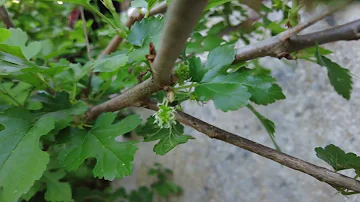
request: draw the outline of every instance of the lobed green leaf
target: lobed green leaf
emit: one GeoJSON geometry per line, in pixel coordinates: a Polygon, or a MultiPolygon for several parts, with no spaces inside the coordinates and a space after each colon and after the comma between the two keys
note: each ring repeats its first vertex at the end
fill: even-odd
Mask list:
{"type": "Polygon", "coordinates": [[[127,117],[118,123],[112,124],[115,118],[114,113],[105,113],[98,117],[93,128],[89,131],[77,129],[72,129],[69,134],[62,140],[64,149],[60,152],[59,157],[60,162],[63,167],[70,171],[75,170],[87,159],[91,157],[95,157],[97,161],[93,171],[94,176],[108,180],[112,180],[116,177],[121,178],[126,175],[130,175],[132,171],[132,162],[137,148],[135,145],[136,141],[124,142],[116,142],[115,138],[120,135],[124,134],[133,130],[140,124],[141,120],[138,115],[132,115],[127,117]]]}
{"type": "Polygon", "coordinates": [[[0,132],[0,187],[2,188],[0,192],[0,201],[9,202],[16,201],[19,197],[28,192],[36,180],[40,179],[49,161],[49,154],[41,150],[39,141],[41,136],[48,134],[55,126],[55,119],[52,117],[44,117],[37,120],[37,119],[26,110],[21,108],[12,108],[6,110],[0,114],[0,123],[6,128],[0,132]]]}

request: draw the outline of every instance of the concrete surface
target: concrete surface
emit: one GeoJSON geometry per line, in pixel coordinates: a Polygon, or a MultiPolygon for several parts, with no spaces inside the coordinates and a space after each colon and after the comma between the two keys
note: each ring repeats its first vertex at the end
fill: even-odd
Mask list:
{"type": "MultiPolygon", "coordinates": [[[[196,131],[186,127],[186,132],[196,138],[188,143],[180,146],[164,156],[158,156],[152,152],[152,143],[141,143],[140,148],[136,155],[133,176],[127,177],[122,180],[115,182],[115,186],[125,185],[129,190],[140,185],[148,184],[154,179],[148,177],[146,173],[148,168],[155,162],[159,162],[174,171],[174,181],[182,186],[185,194],[167,200],[173,202],[187,201],[192,202],[291,202],[326,202],[360,201],[360,196],[353,196],[345,197],[339,194],[330,186],[302,173],[290,169],[239,148],[220,141],[210,139],[196,131]]],[[[360,83],[359,79],[360,71],[360,42],[338,42],[324,46],[336,52],[329,57],[353,73],[353,93],[350,101],[345,100],[335,92],[328,79],[326,69],[314,64],[302,61],[282,61],[266,57],[262,62],[269,68],[273,69],[273,75],[278,79],[278,83],[282,87],[287,99],[265,107],[255,106],[261,113],[275,122],[277,128],[276,133],[276,139],[284,152],[315,164],[329,168],[327,164],[316,157],[314,147],[323,146],[333,143],[347,151],[360,154],[360,129],[359,125],[360,121],[360,83]]],[[[268,135],[254,115],[246,109],[225,113],[215,109],[212,102],[200,108],[196,103],[187,102],[184,106],[184,111],[221,128],[268,146],[273,147],[268,135]]],[[[357,5],[335,15],[336,23],[340,24],[360,18],[360,6],[357,5]]],[[[316,30],[330,26],[323,22],[314,26],[310,30],[316,30]]],[[[153,113],[141,111],[143,115],[153,113]]]]}

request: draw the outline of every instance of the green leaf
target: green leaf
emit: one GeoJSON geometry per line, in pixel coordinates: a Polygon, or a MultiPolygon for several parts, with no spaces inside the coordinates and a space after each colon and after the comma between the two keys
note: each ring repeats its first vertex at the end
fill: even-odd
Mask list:
{"type": "MultiPolygon", "coordinates": [[[[9,38],[11,34],[9,30],[2,28],[0,28],[0,43],[4,41],[8,38],[9,38]]],[[[0,1],[0,5],[2,5],[1,3],[0,1]]]]}
{"type": "Polygon", "coordinates": [[[154,147],[154,152],[159,155],[164,155],[175,147],[180,144],[186,143],[189,139],[193,139],[193,137],[184,134],[184,126],[179,123],[178,122],[170,128],[160,128],[155,124],[154,123],[154,117],[149,117],[145,125],[138,130],[137,129],[137,134],[143,136],[144,136],[144,141],[147,142],[153,141],[160,140],[154,147]]]}
{"type": "Polygon", "coordinates": [[[207,35],[203,36],[199,33],[197,32],[192,35],[190,42],[187,43],[186,49],[186,53],[190,53],[188,54],[195,53],[201,53],[206,51],[210,51],[220,46],[221,43],[225,41],[220,37],[216,35],[207,35]]]}
{"type": "Polygon", "coordinates": [[[317,157],[323,160],[334,168],[335,171],[337,171],[349,169],[353,168],[357,171],[360,171],[360,157],[353,153],[346,153],[340,148],[332,144],[331,144],[323,148],[319,147],[315,148],[316,153],[317,157]]]}
{"type": "Polygon", "coordinates": [[[4,130],[0,131],[0,186],[2,189],[0,192],[0,201],[8,202],[9,201],[16,201],[19,197],[28,192],[36,180],[40,178],[45,170],[49,160],[49,154],[41,150],[39,142],[40,137],[49,133],[54,127],[55,119],[50,117],[42,118],[38,120],[34,120],[34,117],[26,110],[19,108],[6,109],[7,110],[0,114],[0,123],[5,126],[4,130]]]}
{"type": "Polygon", "coordinates": [[[280,87],[274,83],[276,80],[263,71],[259,73],[256,69],[249,69],[243,68],[238,71],[227,75],[220,75],[207,82],[203,82],[195,88],[194,94],[198,97],[200,101],[207,101],[211,99],[214,101],[216,108],[226,111],[231,110],[236,110],[247,105],[249,99],[258,104],[266,105],[285,98],[280,87]]]}
{"type": "Polygon", "coordinates": [[[224,72],[228,67],[234,60],[235,58],[236,52],[233,45],[229,45],[225,46],[219,47],[213,50],[209,53],[205,67],[207,71],[202,79],[202,82],[207,82],[219,74],[224,72]]]}
{"type": "Polygon", "coordinates": [[[11,46],[4,44],[0,44],[0,51],[11,54],[12,55],[16,56],[23,59],[27,59],[22,52],[21,48],[17,46],[11,46]]]}
{"type": "Polygon", "coordinates": [[[129,202],[152,202],[153,200],[153,192],[149,189],[146,187],[142,186],[137,190],[132,191],[129,197],[129,202]]]}
{"type": "Polygon", "coordinates": [[[132,27],[128,36],[128,42],[136,46],[142,46],[146,45],[147,42],[154,42],[154,39],[159,37],[164,25],[164,21],[162,17],[158,16],[154,16],[156,17],[152,17],[144,19],[139,22],[136,22],[132,27]]]}
{"type": "Polygon", "coordinates": [[[63,144],[64,146],[59,155],[59,160],[63,167],[70,171],[75,170],[88,158],[94,157],[98,160],[94,168],[93,173],[95,177],[103,178],[108,180],[112,180],[116,177],[121,178],[126,175],[130,175],[132,171],[132,162],[137,148],[135,145],[136,141],[126,142],[116,142],[115,138],[120,135],[124,134],[131,131],[136,128],[136,126],[140,124],[141,120],[138,115],[132,115],[127,117],[118,123],[112,124],[115,118],[115,114],[111,113],[105,113],[100,116],[93,127],[90,131],[75,129],[71,130],[68,136],[64,137],[63,144]]]}
{"type": "Polygon", "coordinates": [[[9,31],[11,32],[11,36],[6,40],[2,43],[5,44],[2,46],[0,48],[4,51],[22,58],[23,56],[28,60],[36,55],[40,52],[41,48],[41,43],[39,42],[32,42],[27,45],[26,47],[26,43],[28,39],[27,33],[18,28],[14,29],[15,28],[10,28],[9,31]],[[21,50],[22,54],[20,52],[19,54],[19,49],[21,50]],[[8,45],[8,47],[4,46],[5,45],[8,45]]]}
{"type": "Polygon", "coordinates": [[[164,21],[162,17],[160,16],[156,16],[152,17],[146,18],[138,22],[136,22],[132,27],[128,36],[128,39],[129,43],[135,46],[135,48],[132,52],[128,53],[128,55],[133,61],[146,60],[145,55],[150,53],[149,52],[149,45],[151,41],[154,44],[156,49],[158,49],[160,44],[161,34],[164,25],[164,21]]]}
{"type": "Polygon", "coordinates": [[[41,42],[40,42],[34,41],[36,42],[32,42],[28,44],[28,46],[21,48],[24,55],[27,59],[28,59],[32,58],[38,54],[41,50],[42,45],[41,42]]]}
{"type": "Polygon", "coordinates": [[[203,77],[206,72],[206,69],[202,67],[201,61],[199,57],[193,56],[192,57],[188,59],[190,72],[191,81],[195,82],[199,82],[201,81],[203,77]]]}
{"type": "Polygon", "coordinates": [[[41,191],[45,189],[45,186],[43,186],[42,182],[38,180],[34,184],[26,194],[24,194],[21,198],[25,200],[25,201],[29,201],[36,193],[41,191]]]}
{"type": "Polygon", "coordinates": [[[326,67],[328,71],[328,76],[330,80],[331,85],[332,85],[337,93],[341,95],[346,99],[349,100],[351,95],[352,85],[353,83],[351,74],[349,70],[342,67],[336,63],[332,61],[326,57],[321,55],[319,51],[319,49],[317,49],[316,53],[317,63],[322,66],[326,67]]]}
{"type": "Polygon", "coordinates": [[[235,84],[220,82],[213,82],[211,83],[204,83],[195,88],[194,94],[199,97],[199,101],[204,101],[213,100],[216,108],[220,109],[225,112],[231,110],[236,110],[242,107],[247,105],[251,95],[248,91],[246,87],[239,84],[235,84]]]}
{"type": "Polygon", "coordinates": [[[27,34],[19,28],[10,28],[9,30],[11,34],[11,36],[4,42],[3,43],[8,45],[11,46],[18,46],[20,47],[25,46],[26,42],[27,42],[28,38],[27,34]]]}
{"type": "MultiPolygon", "coordinates": [[[[77,63],[78,64],[69,64],[69,65],[66,70],[54,76],[54,85],[62,90],[73,93],[74,89],[74,86],[78,85],[79,80],[86,76],[87,76],[89,71],[92,66],[92,63],[88,63],[83,66],[82,65],[77,63]]],[[[74,97],[77,96],[73,94],[72,96],[74,97]]]]}
{"type": "Polygon", "coordinates": [[[109,188],[104,190],[95,189],[91,189],[87,187],[79,186],[76,187],[73,187],[73,197],[75,202],[90,202],[90,199],[94,199],[93,202],[97,202],[99,201],[95,199],[102,199],[102,201],[115,202],[125,202],[122,200],[118,200],[120,199],[124,199],[127,197],[126,190],[122,187],[116,190],[110,189],[109,188]]]}
{"type": "Polygon", "coordinates": [[[245,86],[248,88],[248,92],[252,95],[250,100],[258,104],[265,105],[273,103],[277,100],[285,99],[285,95],[282,93],[282,89],[279,85],[275,84],[276,80],[275,78],[271,77],[270,72],[262,71],[258,71],[258,69],[251,69],[243,68],[238,71],[231,74],[225,75],[221,75],[213,79],[211,82],[222,82],[236,84],[240,84],[245,86]]]}
{"type": "Polygon", "coordinates": [[[163,180],[165,181],[160,181],[151,185],[152,189],[158,194],[163,197],[167,197],[172,194],[178,194],[182,192],[182,191],[181,187],[168,180],[163,180]]]}
{"type": "Polygon", "coordinates": [[[274,145],[276,149],[277,150],[281,152],[281,150],[277,143],[276,144],[275,135],[275,130],[276,128],[274,123],[270,120],[265,117],[257,111],[255,109],[251,104],[247,105],[248,109],[256,115],[256,116],[260,121],[266,130],[274,145]]]}
{"type": "MultiPolygon", "coordinates": [[[[15,56],[8,53],[6,53],[10,51],[2,52],[1,51],[1,46],[4,44],[0,44],[0,75],[8,75],[17,76],[25,74],[29,76],[30,77],[36,73],[38,73],[42,72],[47,69],[40,67],[33,63],[24,59],[24,56],[20,57],[15,56]],[[29,74],[31,73],[32,75],[29,74]]],[[[22,56],[22,53],[20,49],[19,48],[19,52],[22,56]]],[[[24,80],[23,80],[21,81],[28,82],[24,80]]],[[[5,46],[9,47],[10,46],[4,45],[5,46]]],[[[15,47],[18,48],[20,47],[15,47]]]]}
{"type": "Polygon", "coordinates": [[[148,3],[147,9],[148,7],[148,12],[160,1],[158,0],[147,0],[147,5],[148,3]]]}
{"type": "Polygon", "coordinates": [[[46,188],[45,197],[46,201],[72,201],[72,196],[70,184],[67,182],[62,182],[60,181],[65,175],[66,174],[64,170],[61,169],[54,172],[46,171],[43,176],[42,181],[46,182],[46,188]]]}
{"type": "Polygon", "coordinates": [[[113,55],[109,57],[105,57],[95,61],[94,66],[94,72],[112,72],[116,71],[120,68],[126,65],[129,57],[124,54],[116,54],[118,55],[113,55]]]}
{"type": "Polygon", "coordinates": [[[326,49],[322,47],[316,46],[317,47],[312,47],[298,51],[296,54],[296,57],[301,59],[310,60],[311,62],[311,57],[312,59],[315,55],[318,50],[320,54],[320,55],[325,56],[323,55],[328,55],[332,53],[334,53],[330,50],[326,49]]]}
{"type": "Polygon", "coordinates": [[[42,93],[36,95],[31,98],[32,101],[37,102],[42,102],[43,108],[39,113],[43,116],[50,116],[56,118],[56,122],[54,132],[57,132],[66,127],[74,120],[74,115],[80,115],[84,114],[88,107],[85,103],[80,101],[72,104],[70,102],[69,94],[65,92],[57,92],[55,97],[42,93]]]}
{"type": "Polygon", "coordinates": [[[7,82],[5,83],[0,83],[0,103],[6,103],[10,105],[17,106],[24,106],[25,103],[31,92],[33,88],[32,86],[26,83],[22,82],[17,83],[13,82],[7,82]]]}

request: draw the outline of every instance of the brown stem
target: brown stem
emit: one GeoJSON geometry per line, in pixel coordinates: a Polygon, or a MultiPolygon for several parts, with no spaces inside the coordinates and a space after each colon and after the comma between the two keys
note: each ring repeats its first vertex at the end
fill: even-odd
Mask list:
{"type": "MultiPolygon", "coordinates": [[[[317,179],[330,185],[335,188],[343,188],[354,191],[360,192],[360,182],[354,179],[338,173],[336,173],[327,169],[310,163],[286,154],[239,136],[223,130],[205,122],[198,119],[190,115],[180,111],[177,111],[176,115],[176,119],[180,122],[195,129],[200,132],[212,138],[220,140],[244,149],[251,152],[279,163],[282,165],[309,175],[317,179]]],[[[150,103],[145,107],[154,110],[158,110],[158,107],[154,104],[150,103]]]]}
{"type": "Polygon", "coordinates": [[[360,19],[352,22],[347,23],[343,25],[332,28],[322,31],[315,32],[308,34],[303,35],[299,35],[291,37],[288,43],[289,51],[287,52],[292,52],[316,45],[316,43],[319,44],[323,44],[332,42],[336,41],[345,40],[349,41],[352,40],[356,40],[360,39],[360,19]]]}
{"type": "Polygon", "coordinates": [[[160,88],[153,83],[152,79],[147,79],[147,80],[137,85],[130,89],[131,90],[126,91],[118,96],[107,101],[99,105],[97,105],[89,109],[86,113],[86,119],[90,121],[96,119],[97,116],[104,112],[115,111],[128,107],[133,105],[140,100],[144,100],[146,98],[150,96],[154,93],[160,90],[160,88]]]}
{"type": "Polygon", "coordinates": [[[6,28],[11,28],[15,27],[13,23],[8,14],[7,10],[3,4],[0,8],[0,17],[1,21],[5,24],[6,28]]]}
{"type": "Polygon", "coordinates": [[[360,39],[360,19],[352,22],[336,27],[330,29],[303,35],[298,35],[290,37],[287,41],[281,41],[281,34],[253,44],[251,44],[242,48],[238,49],[237,54],[235,58],[234,64],[242,62],[261,57],[269,56],[276,57],[286,52],[289,53],[311,47],[318,43],[319,45],[332,42],[344,40],[356,40],[360,39]]]}

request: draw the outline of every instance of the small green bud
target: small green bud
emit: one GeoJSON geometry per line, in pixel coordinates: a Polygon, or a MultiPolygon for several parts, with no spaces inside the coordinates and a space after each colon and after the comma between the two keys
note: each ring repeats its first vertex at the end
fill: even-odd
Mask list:
{"type": "Polygon", "coordinates": [[[175,72],[175,73],[178,78],[178,80],[180,84],[184,83],[184,81],[190,78],[190,70],[188,65],[181,63],[177,68],[175,72]]]}

